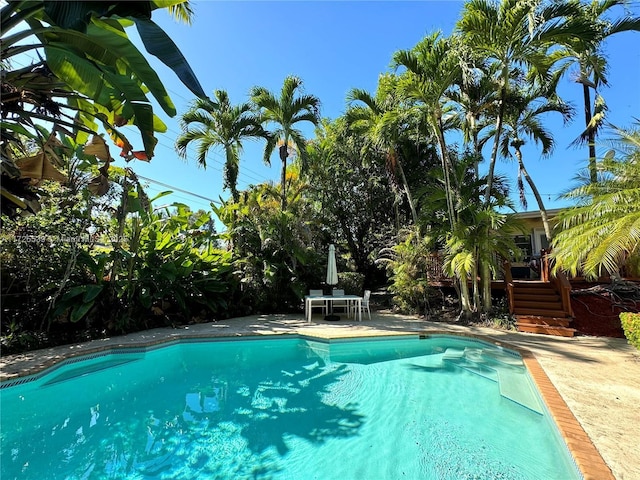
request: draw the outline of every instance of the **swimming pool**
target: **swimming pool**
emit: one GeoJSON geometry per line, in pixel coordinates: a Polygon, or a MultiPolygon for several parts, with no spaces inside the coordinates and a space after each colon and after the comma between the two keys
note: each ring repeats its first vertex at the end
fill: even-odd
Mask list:
{"type": "Polygon", "coordinates": [[[0,478],[77,478],[330,479],[577,479],[581,477],[531,381],[518,354],[478,340],[440,335],[424,338],[413,336],[324,341],[303,337],[202,341],[191,340],[153,348],[123,349],[85,359],[69,361],[34,378],[4,384],[0,392],[1,441],[0,478]]]}

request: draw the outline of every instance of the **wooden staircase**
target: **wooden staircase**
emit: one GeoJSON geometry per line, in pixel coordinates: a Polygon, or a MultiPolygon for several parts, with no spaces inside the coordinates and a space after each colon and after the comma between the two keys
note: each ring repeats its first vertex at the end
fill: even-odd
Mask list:
{"type": "Polygon", "coordinates": [[[563,299],[553,282],[545,281],[513,280],[512,285],[512,300],[511,309],[516,318],[516,324],[517,330],[522,332],[537,333],[572,337],[576,330],[569,327],[571,319],[570,309],[563,305],[563,299]]]}

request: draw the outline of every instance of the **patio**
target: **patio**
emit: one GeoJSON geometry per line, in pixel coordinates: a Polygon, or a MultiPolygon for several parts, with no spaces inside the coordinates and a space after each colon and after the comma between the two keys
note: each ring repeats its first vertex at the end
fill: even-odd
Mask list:
{"type": "Polygon", "coordinates": [[[326,338],[398,334],[419,332],[425,334],[440,332],[479,336],[488,340],[527,350],[536,358],[524,358],[539,386],[549,381],[553,384],[540,389],[573,452],[577,462],[583,469],[586,478],[601,479],[610,477],[607,467],[598,462],[600,456],[588,452],[592,442],[617,480],[640,478],[640,460],[637,455],[637,447],[640,443],[640,409],[640,353],[628,344],[625,339],[580,336],[567,338],[504,331],[481,327],[467,327],[449,323],[429,322],[416,317],[382,312],[372,312],[372,320],[360,323],[356,321],[325,322],[320,315],[315,315],[311,324],[307,323],[303,314],[252,316],[190,326],[177,329],[158,329],[75,345],[64,346],[0,358],[0,379],[4,381],[37,372],[61,359],[120,346],[150,345],[181,337],[263,335],[297,333],[326,338]],[[584,431],[591,441],[584,441],[584,431]],[[573,414],[566,411],[566,405],[573,414]]]}

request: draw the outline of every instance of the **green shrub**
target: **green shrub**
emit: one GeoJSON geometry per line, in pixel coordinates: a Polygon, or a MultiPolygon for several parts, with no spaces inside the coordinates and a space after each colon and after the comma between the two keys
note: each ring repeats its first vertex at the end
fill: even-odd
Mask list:
{"type": "Polygon", "coordinates": [[[356,272],[339,272],[338,275],[339,282],[338,283],[338,287],[344,290],[346,295],[362,295],[364,290],[364,275],[356,272]]]}
{"type": "Polygon", "coordinates": [[[622,312],[620,315],[621,322],[624,333],[630,344],[640,350],[640,313],[622,312]]]}

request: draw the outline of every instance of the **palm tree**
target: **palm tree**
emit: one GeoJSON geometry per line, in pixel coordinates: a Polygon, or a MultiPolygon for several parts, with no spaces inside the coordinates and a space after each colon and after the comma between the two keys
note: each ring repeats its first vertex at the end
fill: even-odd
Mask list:
{"type": "Polygon", "coordinates": [[[225,155],[224,176],[224,188],[229,188],[236,203],[238,201],[237,182],[243,140],[254,138],[268,138],[267,134],[262,127],[258,118],[252,110],[252,105],[248,102],[236,106],[232,105],[227,92],[223,90],[215,90],[215,101],[208,98],[195,100],[188,111],[181,118],[182,134],[176,139],[176,148],[181,158],[186,158],[188,145],[193,142],[197,144],[196,159],[200,165],[206,168],[206,158],[211,148],[220,147],[224,150],[225,155]]]}
{"type": "Polygon", "coordinates": [[[482,146],[480,142],[480,133],[489,126],[492,118],[491,111],[496,108],[498,91],[494,76],[489,70],[496,67],[492,65],[484,65],[467,78],[447,94],[454,103],[458,118],[458,122],[463,134],[463,139],[467,150],[473,152],[476,158],[475,167],[475,177],[480,179],[479,165],[482,160],[482,146]]]}
{"type": "MultiPolygon", "coordinates": [[[[552,232],[545,207],[541,196],[523,161],[522,146],[526,143],[524,138],[528,137],[542,146],[542,156],[547,157],[552,153],[555,144],[551,132],[546,128],[541,117],[549,113],[560,113],[566,123],[571,117],[573,109],[555,94],[555,85],[560,76],[556,75],[555,80],[543,86],[536,85],[512,91],[508,99],[509,109],[505,116],[504,128],[501,140],[501,155],[505,158],[510,157],[512,147],[519,166],[518,183],[521,203],[526,210],[527,205],[522,177],[524,177],[531,189],[537,201],[544,227],[546,238],[550,242],[552,238],[552,232]]],[[[494,132],[489,131],[488,137],[492,136],[494,132]]]]}
{"type": "Polygon", "coordinates": [[[454,187],[451,183],[451,172],[453,168],[444,135],[448,127],[446,117],[452,107],[448,94],[455,85],[462,80],[462,68],[459,55],[455,48],[455,40],[440,37],[440,31],[427,36],[411,50],[402,50],[395,53],[393,57],[393,63],[396,68],[402,66],[407,69],[399,88],[409,100],[415,102],[418,108],[423,111],[425,121],[429,128],[439,147],[439,155],[443,172],[447,199],[447,210],[450,224],[453,231],[456,220],[456,212],[454,206],[454,187]]]}
{"type": "Polygon", "coordinates": [[[362,151],[363,158],[367,159],[372,151],[381,153],[385,156],[387,172],[393,189],[401,183],[409,205],[414,225],[417,224],[417,213],[411,192],[406,178],[398,148],[400,126],[399,121],[400,116],[397,100],[393,94],[392,79],[386,75],[379,80],[378,90],[374,96],[364,90],[355,88],[348,93],[347,100],[350,105],[345,115],[346,122],[350,129],[366,138],[362,151]],[[397,179],[399,173],[400,183],[397,179]]]}
{"type": "MultiPolygon", "coordinates": [[[[540,0],[504,0],[498,3],[491,0],[471,0],[465,4],[462,15],[456,26],[466,46],[470,49],[483,65],[490,65],[496,73],[494,80],[498,88],[497,105],[495,119],[494,140],[490,156],[484,202],[486,209],[490,206],[493,189],[494,175],[509,93],[515,85],[512,76],[513,72],[524,71],[526,78],[543,79],[548,76],[554,60],[547,52],[560,41],[570,37],[584,42],[593,38],[593,30],[584,19],[576,16],[578,9],[575,2],[558,2],[544,3],[540,0]]],[[[491,305],[491,295],[488,265],[483,265],[481,270],[483,281],[483,308],[488,309],[491,305]]]]}
{"type": "Polygon", "coordinates": [[[637,120],[633,129],[616,129],[616,149],[609,152],[598,166],[600,175],[597,183],[590,182],[590,176],[582,176],[583,185],[566,194],[567,198],[579,200],[578,206],[562,211],[559,218],[562,229],[556,236],[552,245],[556,269],[564,269],[574,276],[580,272],[589,278],[596,278],[603,273],[617,274],[631,256],[637,258],[640,253],[640,120],[637,120]]]}
{"type": "Polygon", "coordinates": [[[264,153],[264,162],[270,165],[270,158],[277,145],[279,149],[279,156],[282,164],[281,177],[281,204],[282,212],[286,211],[287,204],[286,187],[286,177],[287,159],[291,153],[290,148],[293,147],[301,162],[302,170],[306,169],[307,158],[306,143],[303,133],[294,126],[299,123],[307,121],[317,126],[320,119],[319,114],[320,100],[313,95],[303,94],[295,95],[301,90],[303,82],[300,78],[293,76],[287,76],[284,81],[279,98],[263,87],[253,87],[250,94],[252,100],[260,109],[262,124],[272,124],[274,128],[268,137],[264,153]]]}
{"type": "Polygon", "coordinates": [[[577,7],[574,2],[551,3],[544,6],[540,0],[504,0],[498,3],[491,0],[471,0],[465,4],[461,18],[457,24],[456,29],[461,35],[466,45],[484,62],[495,65],[496,76],[495,80],[499,90],[494,133],[494,141],[490,156],[485,195],[485,204],[489,205],[495,168],[507,105],[507,98],[514,85],[512,73],[519,69],[524,69],[526,75],[530,77],[546,78],[555,58],[547,55],[549,49],[563,39],[570,38],[581,41],[592,40],[594,33],[584,18],[576,17],[577,7]]]}
{"type": "Polygon", "coordinates": [[[596,38],[594,42],[588,44],[572,39],[565,43],[564,48],[554,53],[555,57],[568,60],[563,66],[563,71],[567,71],[573,65],[577,66],[578,72],[575,81],[582,86],[583,94],[585,129],[575,143],[588,145],[589,153],[589,169],[591,182],[597,181],[596,149],[596,138],[603,125],[606,111],[606,104],[603,98],[599,93],[599,87],[608,85],[607,75],[607,63],[606,58],[602,52],[602,44],[612,35],[626,31],[640,31],[640,17],[635,17],[627,14],[613,21],[605,19],[605,15],[613,8],[619,6],[623,7],[627,4],[626,0],[592,0],[592,3],[580,3],[580,10],[578,15],[591,24],[596,31],[596,38]],[[593,106],[591,100],[591,88],[595,94],[593,106]]]}

